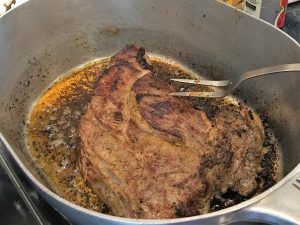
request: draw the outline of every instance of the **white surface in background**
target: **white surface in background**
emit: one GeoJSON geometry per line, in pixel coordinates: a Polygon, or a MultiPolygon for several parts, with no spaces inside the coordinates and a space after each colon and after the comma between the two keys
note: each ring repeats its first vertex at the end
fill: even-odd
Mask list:
{"type": "Polygon", "coordinates": [[[14,7],[19,5],[27,1],[28,0],[0,0],[0,16],[4,14],[7,10],[7,7],[6,9],[5,5],[7,6],[11,5],[11,8],[15,8],[14,7]]]}
{"type": "Polygon", "coordinates": [[[291,3],[292,3],[300,1],[300,0],[288,0],[289,5],[291,3]]]}

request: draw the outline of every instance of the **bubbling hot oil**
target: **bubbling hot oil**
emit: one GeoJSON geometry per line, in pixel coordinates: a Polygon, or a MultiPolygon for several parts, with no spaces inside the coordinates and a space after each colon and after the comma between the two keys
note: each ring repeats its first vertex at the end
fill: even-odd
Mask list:
{"type": "MultiPolygon", "coordinates": [[[[37,167],[47,180],[50,185],[52,190],[62,197],[80,206],[96,211],[104,213],[110,213],[109,208],[97,196],[91,189],[81,176],[79,164],[81,143],[78,131],[79,122],[81,117],[84,113],[90,101],[97,82],[101,77],[102,72],[108,64],[110,59],[106,58],[89,63],[76,69],[60,78],[40,96],[33,106],[29,118],[27,130],[27,141],[29,149],[37,167]]],[[[259,186],[255,194],[261,193],[279,179],[278,175],[280,170],[278,165],[279,157],[276,141],[271,129],[266,128],[266,134],[267,140],[265,146],[268,152],[262,161],[263,172],[257,178],[259,186]]],[[[153,65],[156,74],[168,82],[171,77],[184,78],[189,78],[193,75],[186,69],[176,64],[157,58],[153,57],[147,60],[153,65]]],[[[213,116],[216,109],[225,104],[234,104],[238,108],[238,101],[232,98],[218,99],[206,99],[192,98],[191,102],[195,108],[204,109],[208,116],[213,116]]],[[[229,191],[229,192],[222,196],[215,196],[211,202],[211,210],[214,211],[236,204],[247,199],[229,191]]],[[[172,83],[177,90],[195,91],[200,89],[194,85],[172,83]]],[[[203,86],[203,90],[208,89],[203,86]]]]}

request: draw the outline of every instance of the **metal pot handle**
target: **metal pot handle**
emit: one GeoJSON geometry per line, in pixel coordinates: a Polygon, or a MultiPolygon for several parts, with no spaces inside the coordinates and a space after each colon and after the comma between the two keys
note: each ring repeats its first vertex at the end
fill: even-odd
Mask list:
{"type": "Polygon", "coordinates": [[[275,224],[294,225],[300,225],[300,163],[291,173],[291,177],[278,188],[264,198],[258,202],[244,209],[239,213],[239,217],[247,220],[263,222],[275,224]]]}

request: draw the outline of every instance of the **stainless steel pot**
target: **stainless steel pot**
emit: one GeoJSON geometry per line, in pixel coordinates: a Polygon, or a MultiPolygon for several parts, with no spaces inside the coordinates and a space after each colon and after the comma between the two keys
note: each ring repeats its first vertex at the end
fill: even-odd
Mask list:
{"type": "Polygon", "coordinates": [[[300,100],[299,96],[300,78],[299,74],[284,74],[271,77],[261,78],[245,83],[236,94],[243,99],[260,113],[267,114],[281,144],[284,172],[284,178],[270,189],[248,201],[221,211],[199,216],[167,220],[145,220],[121,218],[93,212],[70,203],[53,193],[36,170],[28,153],[24,137],[24,127],[30,107],[35,100],[58,76],[75,67],[92,59],[111,55],[127,43],[135,43],[145,47],[148,51],[168,58],[175,59],[180,63],[196,71],[201,71],[216,78],[235,76],[246,70],[278,64],[300,62],[300,49],[298,44],[282,32],[262,21],[258,20],[216,1],[178,0],[150,0],[146,1],[134,0],[88,0],[84,1],[64,0],[41,1],[31,0],[0,18],[0,136],[6,147],[41,195],[62,214],[75,224],[221,224],[228,224],[233,222],[246,220],[272,222],[280,224],[300,224],[300,192],[291,183],[300,176],[300,142],[299,133],[300,111],[300,100]]]}

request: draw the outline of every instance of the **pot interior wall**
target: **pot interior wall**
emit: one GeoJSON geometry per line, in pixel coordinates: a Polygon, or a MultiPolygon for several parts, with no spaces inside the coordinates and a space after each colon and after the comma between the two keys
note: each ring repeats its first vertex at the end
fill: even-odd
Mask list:
{"type": "MultiPolygon", "coordinates": [[[[150,52],[175,60],[193,70],[211,77],[219,79],[236,76],[243,71],[278,64],[299,62],[300,54],[299,46],[285,35],[262,22],[257,20],[215,1],[168,0],[157,1],[121,0],[108,1],[102,0],[77,1],[65,0],[43,1],[33,0],[6,14],[0,20],[0,131],[29,170],[39,179],[28,154],[24,139],[24,128],[30,107],[40,94],[60,75],[81,64],[97,58],[111,55],[126,44],[133,43],[143,46],[150,52]]],[[[299,144],[300,101],[299,97],[300,76],[292,73],[261,78],[245,83],[235,94],[245,101],[260,113],[268,117],[282,146],[284,174],[292,170],[300,161],[299,144]]]]}

